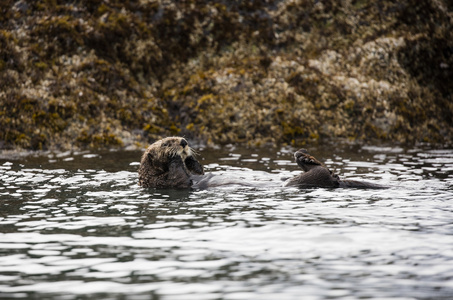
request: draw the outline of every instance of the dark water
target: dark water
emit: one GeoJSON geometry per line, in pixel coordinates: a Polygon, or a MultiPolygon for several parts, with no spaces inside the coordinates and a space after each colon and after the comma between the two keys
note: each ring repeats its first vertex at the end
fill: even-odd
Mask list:
{"type": "Polygon", "coordinates": [[[409,299],[453,299],[453,149],[434,149],[428,146],[409,148],[374,146],[330,145],[310,148],[310,152],[344,178],[366,180],[393,186],[387,190],[330,189],[300,189],[280,187],[281,178],[298,174],[298,167],[292,161],[292,148],[260,150],[234,148],[202,150],[200,156],[207,170],[246,181],[269,182],[261,187],[229,186],[200,191],[146,190],[136,186],[139,152],[65,153],[0,159],[0,298],[33,299],[409,299]]]}

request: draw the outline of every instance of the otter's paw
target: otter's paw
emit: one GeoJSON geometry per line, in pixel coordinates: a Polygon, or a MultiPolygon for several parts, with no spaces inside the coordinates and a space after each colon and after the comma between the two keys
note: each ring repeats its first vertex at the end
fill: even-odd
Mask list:
{"type": "Polygon", "coordinates": [[[192,173],[202,175],[204,174],[204,170],[202,165],[192,156],[188,156],[185,160],[185,164],[188,170],[192,173]]]}

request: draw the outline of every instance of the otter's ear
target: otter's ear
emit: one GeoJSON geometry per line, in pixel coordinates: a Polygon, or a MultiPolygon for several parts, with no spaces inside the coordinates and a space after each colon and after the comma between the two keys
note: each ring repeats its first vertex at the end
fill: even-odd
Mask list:
{"type": "Polygon", "coordinates": [[[192,173],[202,175],[204,174],[203,166],[192,156],[188,156],[185,160],[185,164],[188,170],[192,173]]]}
{"type": "Polygon", "coordinates": [[[147,155],[149,163],[152,163],[154,158],[152,154],[150,153],[147,154],[147,155]]]}

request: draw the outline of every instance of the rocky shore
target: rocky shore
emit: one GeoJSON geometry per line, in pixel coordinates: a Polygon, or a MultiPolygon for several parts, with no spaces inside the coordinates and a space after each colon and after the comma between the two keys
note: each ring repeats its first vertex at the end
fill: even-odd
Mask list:
{"type": "Polygon", "coordinates": [[[453,4],[448,0],[356,1],[316,0],[260,1],[216,1],[88,0],[72,1],[46,0],[10,1],[0,2],[0,149],[57,149],[141,146],[164,136],[179,135],[204,144],[244,143],[251,145],[284,144],[301,144],[335,138],[357,141],[377,140],[403,142],[453,143],[453,4]]]}

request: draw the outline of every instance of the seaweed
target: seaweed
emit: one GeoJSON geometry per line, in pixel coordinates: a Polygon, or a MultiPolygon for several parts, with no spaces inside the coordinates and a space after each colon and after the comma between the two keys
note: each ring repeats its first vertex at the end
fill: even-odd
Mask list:
{"type": "Polygon", "coordinates": [[[0,2],[0,148],[55,149],[142,146],[164,136],[179,134],[206,144],[242,143],[250,145],[289,144],[298,145],[330,139],[342,138],[357,141],[387,140],[405,142],[453,143],[453,101],[452,97],[453,57],[451,4],[446,0],[358,1],[194,1],[183,2],[177,1],[24,0],[0,2]]]}

